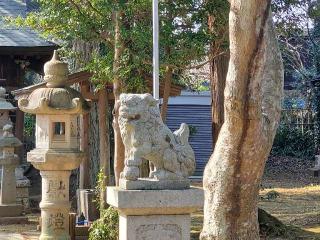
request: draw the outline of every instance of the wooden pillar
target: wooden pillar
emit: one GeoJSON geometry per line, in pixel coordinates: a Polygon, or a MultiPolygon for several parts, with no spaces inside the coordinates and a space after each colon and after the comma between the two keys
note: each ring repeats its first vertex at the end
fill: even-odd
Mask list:
{"type": "MultiPolygon", "coordinates": [[[[81,130],[80,139],[80,150],[86,153],[86,156],[80,166],[79,187],[81,189],[89,189],[90,187],[89,165],[90,158],[89,155],[89,117],[90,117],[89,113],[81,116],[80,119],[81,130]]],[[[89,91],[89,87],[88,85],[85,85],[81,86],[81,93],[84,94],[84,93],[89,91]]]]}
{"type": "MultiPolygon", "coordinates": [[[[111,184],[110,183],[111,174],[110,167],[110,149],[109,128],[108,113],[109,109],[108,100],[108,95],[105,87],[99,91],[98,104],[99,127],[100,150],[100,169],[103,169],[104,177],[105,175],[104,183],[104,187],[111,184]]],[[[102,207],[104,207],[106,203],[106,195],[104,191],[101,192],[102,207]]]]}

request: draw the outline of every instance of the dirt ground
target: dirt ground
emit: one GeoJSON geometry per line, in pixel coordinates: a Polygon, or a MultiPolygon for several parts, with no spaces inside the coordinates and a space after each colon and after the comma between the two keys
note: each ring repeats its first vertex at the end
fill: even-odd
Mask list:
{"type": "MultiPolygon", "coordinates": [[[[261,186],[259,201],[259,207],[267,212],[281,221],[284,225],[274,230],[270,234],[274,236],[262,236],[261,239],[279,240],[288,239],[304,239],[309,240],[316,239],[320,239],[320,178],[314,178],[310,170],[313,165],[313,161],[284,157],[272,157],[267,162],[265,172],[261,186]]],[[[192,218],[192,239],[197,239],[201,230],[202,224],[203,213],[200,209],[192,218]]]]}
{"type": "MultiPolygon", "coordinates": [[[[268,237],[262,235],[261,239],[279,240],[288,239],[304,239],[309,240],[316,239],[320,239],[320,178],[314,178],[309,170],[313,165],[312,160],[304,160],[292,158],[280,157],[269,158],[267,163],[265,172],[261,186],[259,201],[259,207],[280,220],[283,224],[272,230],[268,237]]],[[[20,225],[0,226],[0,240],[3,233],[24,233],[28,232],[30,236],[35,233],[37,224],[36,215],[31,215],[32,224],[26,225],[20,225]]],[[[202,226],[203,213],[201,209],[192,216],[192,225],[191,234],[193,240],[198,239],[202,226]]],[[[25,239],[33,239],[31,238],[22,238],[25,239]]],[[[195,184],[199,186],[202,184],[195,184]]]]}

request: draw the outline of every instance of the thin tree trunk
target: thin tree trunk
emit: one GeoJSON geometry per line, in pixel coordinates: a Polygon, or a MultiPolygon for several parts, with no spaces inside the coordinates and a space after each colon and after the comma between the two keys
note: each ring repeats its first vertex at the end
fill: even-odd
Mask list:
{"type": "Polygon", "coordinates": [[[161,116],[164,123],[166,122],[166,119],[168,107],[168,103],[170,95],[171,88],[172,82],[173,70],[171,67],[167,66],[165,72],[164,83],[163,100],[161,107],[161,116]]]}
{"type": "Polygon", "coordinates": [[[224,92],[227,74],[229,61],[229,52],[216,57],[211,63],[210,69],[211,81],[211,87],[212,103],[211,105],[212,109],[211,114],[212,112],[212,128],[213,150],[215,145],[218,138],[219,133],[224,121],[224,92]]]}
{"type": "Polygon", "coordinates": [[[84,160],[82,162],[80,166],[79,181],[79,188],[82,189],[88,189],[90,188],[90,184],[89,165],[90,165],[89,160],[89,153],[88,149],[89,143],[89,117],[90,119],[89,113],[88,113],[81,116],[81,128],[82,126],[81,133],[81,142],[80,147],[81,151],[85,152],[86,156],[84,160]]]}
{"type": "Polygon", "coordinates": [[[114,164],[115,180],[117,187],[119,183],[120,174],[123,170],[124,166],[125,153],[124,155],[125,148],[122,140],[119,126],[118,122],[119,114],[119,109],[120,105],[119,103],[121,91],[121,80],[119,74],[121,57],[123,50],[123,46],[121,38],[120,26],[121,18],[120,20],[121,12],[117,11],[115,14],[115,44],[114,63],[113,70],[114,74],[113,89],[115,101],[113,113],[113,118],[114,140],[114,164]]]}
{"type": "MultiPolygon", "coordinates": [[[[99,128],[100,144],[99,142],[100,150],[100,169],[102,169],[104,175],[103,184],[103,190],[108,185],[110,185],[110,174],[111,176],[110,167],[110,150],[109,127],[108,112],[109,106],[107,92],[105,88],[104,88],[99,91],[98,112],[99,110],[99,128]]],[[[106,206],[106,196],[105,191],[100,192],[100,201],[101,199],[100,206],[103,210],[106,206]]]]}
{"type": "Polygon", "coordinates": [[[254,240],[259,239],[259,228],[257,214],[257,197],[265,163],[270,151],[279,121],[281,109],[281,99],[283,84],[283,70],[282,61],[272,26],[272,20],[270,12],[270,1],[260,0],[230,0],[231,8],[229,17],[230,41],[230,59],[225,92],[225,121],[221,129],[215,149],[206,167],[204,175],[205,202],[204,209],[204,224],[201,236],[201,240],[254,240]]]}

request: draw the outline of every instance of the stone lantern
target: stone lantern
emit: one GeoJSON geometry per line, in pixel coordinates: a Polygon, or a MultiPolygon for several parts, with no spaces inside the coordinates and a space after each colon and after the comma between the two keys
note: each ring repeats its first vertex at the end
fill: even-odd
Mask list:
{"type": "Polygon", "coordinates": [[[57,239],[61,240],[70,239],[69,230],[69,213],[70,209],[69,194],[69,178],[72,170],[78,168],[85,155],[79,149],[78,122],[78,116],[89,111],[89,105],[79,92],[71,88],[66,86],[66,82],[68,74],[68,65],[60,60],[56,51],[54,53],[53,58],[45,64],[44,69],[45,76],[44,79],[47,83],[45,88],[36,89],[25,99],[20,99],[18,103],[21,110],[28,113],[36,115],[36,148],[27,154],[28,162],[32,163],[35,168],[39,169],[42,179],[42,199],[40,205],[42,226],[39,240],[57,239]]]}
{"type": "Polygon", "coordinates": [[[2,87],[0,87],[0,136],[2,136],[3,132],[3,127],[7,124],[12,124],[12,123],[9,116],[9,112],[11,111],[15,111],[16,109],[10,102],[6,101],[5,97],[6,93],[6,89],[2,87]]]}
{"type": "Polygon", "coordinates": [[[15,148],[21,146],[22,144],[19,139],[16,138],[12,133],[12,125],[8,124],[3,127],[3,135],[0,139],[0,148],[2,151],[0,158],[0,165],[2,165],[1,191],[0,200],[0,217],[10,217],[21,216],[23,208],[22,205],[16,204],[16,185],[15,170],[19,163],[19,158],[14,152],[15,148]]]}

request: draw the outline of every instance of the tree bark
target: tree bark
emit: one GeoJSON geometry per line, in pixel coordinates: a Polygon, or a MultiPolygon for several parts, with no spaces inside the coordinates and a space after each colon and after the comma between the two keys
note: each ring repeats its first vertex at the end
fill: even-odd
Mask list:
{"type": "Polygon", "coordinates": [[[114,58],[113,73],[114,71],[113,89],[115,101],[113,113],[113,118],[114,140],[114,164],[115,180],[117,187],[119,183],[120,174],[124,168],[125,150],[124,145],[122,140],[119,126],[118,122],[119,114],[119,109],[120,105],[119,103],[121,91],[121,80],[119,74],[121,57],[123,50],[123,46],[122,42],[120,29],[121,17],[121,12],[117,11],[115,14],[115,42],[114,46],[115,46],[114,58]]]}
{"type": "Polygon", "coordinates": [[[99,123],[98,108],[98,104],[97,102],[93,102],[91,106],[90,112],[89,115],[89,150],[88,148],[89,154],[89,163],[90,186],[92,188],[97,185],[97,177],[100,170],[100,148],[99,144],[100,140],[99,135],[99,123]]]}
{"type": "Polygon", "coordinates": [[[212,103],[211,105],[212,109],[211,114],[212,112],[212,128],[213,150],[215,145],[218,138],[219,133],[224,121],[224,93],[227,74],[229,61],[229,52],[224,54],[220,55],[213,59],[211,63],[210,69],[211,81],[211,89],[212,103]]]}
{"type": "MultiPolygon", "coordinates": [[[[83,117],[83,125],[88,126],[86,130],[85,128],[87,141],[82,143],[82,149],[87,152],[87,158],[80,168],[79,180],[80,188],[93,188],[96,184],[97,176],[99,172],[99,157],[100,153],[99,144],[98,114],[97,109],[97,104],[93,101],[92,106],[89,114],[83,117]]],[[[73,50],[79,54],[79,57],[73,58],[69,65],[72,72],[76,72],[85,66],[85,64],[91,61],[93,54],[98,52],[99,48],[99,42],[91,41],[84,41],[79,39],[75,39],[73,43],[73,50]]],[[[83,86],[82,92],[90,92],[90,87],[88,82],[88,86],[83,86]]]]}
{"type": "Polygon", "coordinates": [[[257,197],[265,163],[270,151],[279,121],[281,109],[281,100],[283,85],[283,71],[282,60],[272,26],[272,20],[270,12],[270,1],[260,0],[230,0],[231,8],[229,18],[230,42],[230,59],[225,91],[225,120],[220,132],[214,152],[205,168],[204,179],[205,198],[204,213],[204,224],[201,236],[201,240],[228,240],[232,239],[251,240],[259,239],[259,228],[257,214],[257,197]]]}
{"type": "MultiPolygon", "coordinates": [[[[99,127],[100,145],[99,143],[100,149],[100,169],[102,169],[104,175],[103,184],[103,188],[104,190],[108,184],[110,186],[111,173],[110,168],[110,146],[109,131],[108,108],[109,110],[108,98],[106,88],[104,88],[99,91],[98,109],[99,113],[99,127]]],[[[101,209],[105,209],[106,205],[106,193],[105,191],[101,191],[100,196],[100,205],[101,209]]]]}
{"type": "Polygon", "coordinates": [[[173,69],[169,66],[167,66],[165,71],[164,84],[165,82],[163,93],[163,101],[161,107],[161,116],[164,123],[166,122],[166,119],[168,107],[168,102],[170,95],[171,87],[172,83],[173,69]]]}
{"type": "Polygon", "coordinates": [[[80,166],[79,181],[79,188],[82,189],[89,189],[90,187],[89,164],[90,166],[89,159],[89,153],[88,149],[89,143],[89,113],[82,115],[80,120],[81,122],[81,139],[80,150],[84,152],[85,152],[86,156],[82,162],[80,166]]]}

